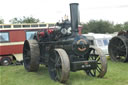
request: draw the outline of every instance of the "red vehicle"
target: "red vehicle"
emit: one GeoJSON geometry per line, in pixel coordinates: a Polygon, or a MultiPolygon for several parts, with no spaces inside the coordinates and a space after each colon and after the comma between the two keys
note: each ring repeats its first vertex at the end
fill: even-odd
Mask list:
{"type": "MultiPolygon", "coordinates": [[[[24,40],[28,40],[33,39],[34,35],[34,33],[38,32],[36,31],[44,30],[53,29],[55,28],[55,24],[53,23],[48,24],[42,23],[35,23],[31,24],[0,24],[0,65],[8,65],[12,63],[14,62],[12,61],[19,61],[23,60],[22,57],[23,50],[23,46],[24,40]]],[[[79,34],[81,34],[81,30],[82,28],[80,25],[79,27],[79,34]]]]}
{"type": "Polygon", "coordinates": [[[15,60],[20,61],[22,60],[22,53],[24,40],[28,39],[27,40],[33,39],[34,33],[36,33],[38,31],[43,30],[47,30],[49,27],[49,29],[53,28],[54,24],[49,24],[41,23],[37,24],[36,23],[32,24],[0,24],[0,64],[3,65],[8,65],[14,62],[11,61],[15,60]]]}

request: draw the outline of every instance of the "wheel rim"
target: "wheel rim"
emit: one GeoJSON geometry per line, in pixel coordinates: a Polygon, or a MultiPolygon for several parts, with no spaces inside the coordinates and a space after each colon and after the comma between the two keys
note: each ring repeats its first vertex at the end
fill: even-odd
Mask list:
{"type": "Polygon", "coordinates": [[[96,60],[97,62],[97,68],[96,69],[86,70],[87,75],[94,77],[102,77],[106,74],[107,70],[107,62],[106,64],[107,61],[105,56],[100,49],[96,48],[94,50],[93,48],[90,52],[90,54],[88,60],[96,60]]]}
{"type": "Polygon", "coordinates": [[[111,60],[115,61],[124,62],[128,61],[127,56],[128,56],[127,49],[128,51],[127,46],[127,41],[125,40],[128,40],[124,37],[122,36],[118,36],[113,38],[110,40],[110,41],[108,49],[109,49],[109,53],[111,58],[111,60]]]}
{"type": "Polygon", "coordinates": [[[6,66],[10,64],[8,60],[4,60],[3,63],[4,66],[6,66]]]}
{"type": "Polygon", "coordinates": [[[61,49],[57,50],[59,49],[55,50],[52,52],[51,51],[51,56],[50,56],[48,65],[50,65],[48,67],[50,75],[53,80],[58,81],[62,83],[64,83],[68,80],[70,68],[69,65],[70,67],[69,62],[69,60],[67,55],[65,51],[61,49]],[[62,58],[65,57],[67,58],[62,58]],[[63,56],[62,54],[63,52],[63,56]]]}

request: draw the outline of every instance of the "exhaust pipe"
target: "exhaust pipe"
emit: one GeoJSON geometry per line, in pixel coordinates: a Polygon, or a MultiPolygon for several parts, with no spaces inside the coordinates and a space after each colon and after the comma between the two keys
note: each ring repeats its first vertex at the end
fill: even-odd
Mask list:
{"type": "Polygon", "coordinates": [[[71,29],[72,35],[77,35],[78,33],[78,28],[79,18],[78,5],[80,4],[76,3],[71,3],[70,5],[70,9],[71,23],[71,27],[72,31],[71,29]]]}

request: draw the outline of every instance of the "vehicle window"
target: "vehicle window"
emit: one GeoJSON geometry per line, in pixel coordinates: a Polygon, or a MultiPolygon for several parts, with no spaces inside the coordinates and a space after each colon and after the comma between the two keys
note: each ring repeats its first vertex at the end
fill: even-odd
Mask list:
{"type": "Polygon", "coordinates": [[[11,28],[11,25],[4,25],[4,28],[11,28]]]}
{"type": "Polygon", "coordinates": [[[14,28],[21,28],[21,25],[14,25],[14,28]]]}
{"type": "Polygon", "coordinates": [[[98,45],[99,46],[103,46],[102,40],[96,40],[98,45]]]}
{"type": "Polygon", "coordinates": [[[90,45],[94,45],[94,41],[93,40],[89,40],[89,43],[90,45]]]}
{"type": "Polygon", "coordinates": [[[29,25],[23,25],[24,28],[29,27],[31,26],[29,25]]]}
{"type": "Polygon", "coordinates": [[[0,42],[5,42],[9,41],[9,33],[7,32],[0,32],[0,42]]]}
{"type": "Polygon", "coordinates": [[[2,25],[0,25],[0,28],[2,28],[2,25]]]}
{"type": "Polygon", "coordinates": [[[35,25],[31,25],[31,27],[38,27],[38,24],[33,24],[35,25]]]}
{"type": "Polygon", "coordinates": [[[104,39],[103,42],[105,46],[107,46],[109,42],[108,43],[108,39],[104,39]]]}
{"type": "Polygon", "coordinates": [[[26,34],[26,39],[28,40],[32,40],[34,38],[34,34],[38,31],[27,31],[26,34]]]}
{"type": "Polygon", "coordinates": [[[46,27],[46,24],[39,24],[39,27],[46,27]]]}

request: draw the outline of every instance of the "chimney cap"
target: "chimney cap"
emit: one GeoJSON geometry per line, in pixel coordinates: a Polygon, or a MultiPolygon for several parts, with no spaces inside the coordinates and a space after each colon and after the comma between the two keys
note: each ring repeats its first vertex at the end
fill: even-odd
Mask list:
{"type": "Polygon", "coordinates": [[[70,5],[74,5],[72,4],[76,5],[79,5],[79,3],[70,3],[70,5]]]}

